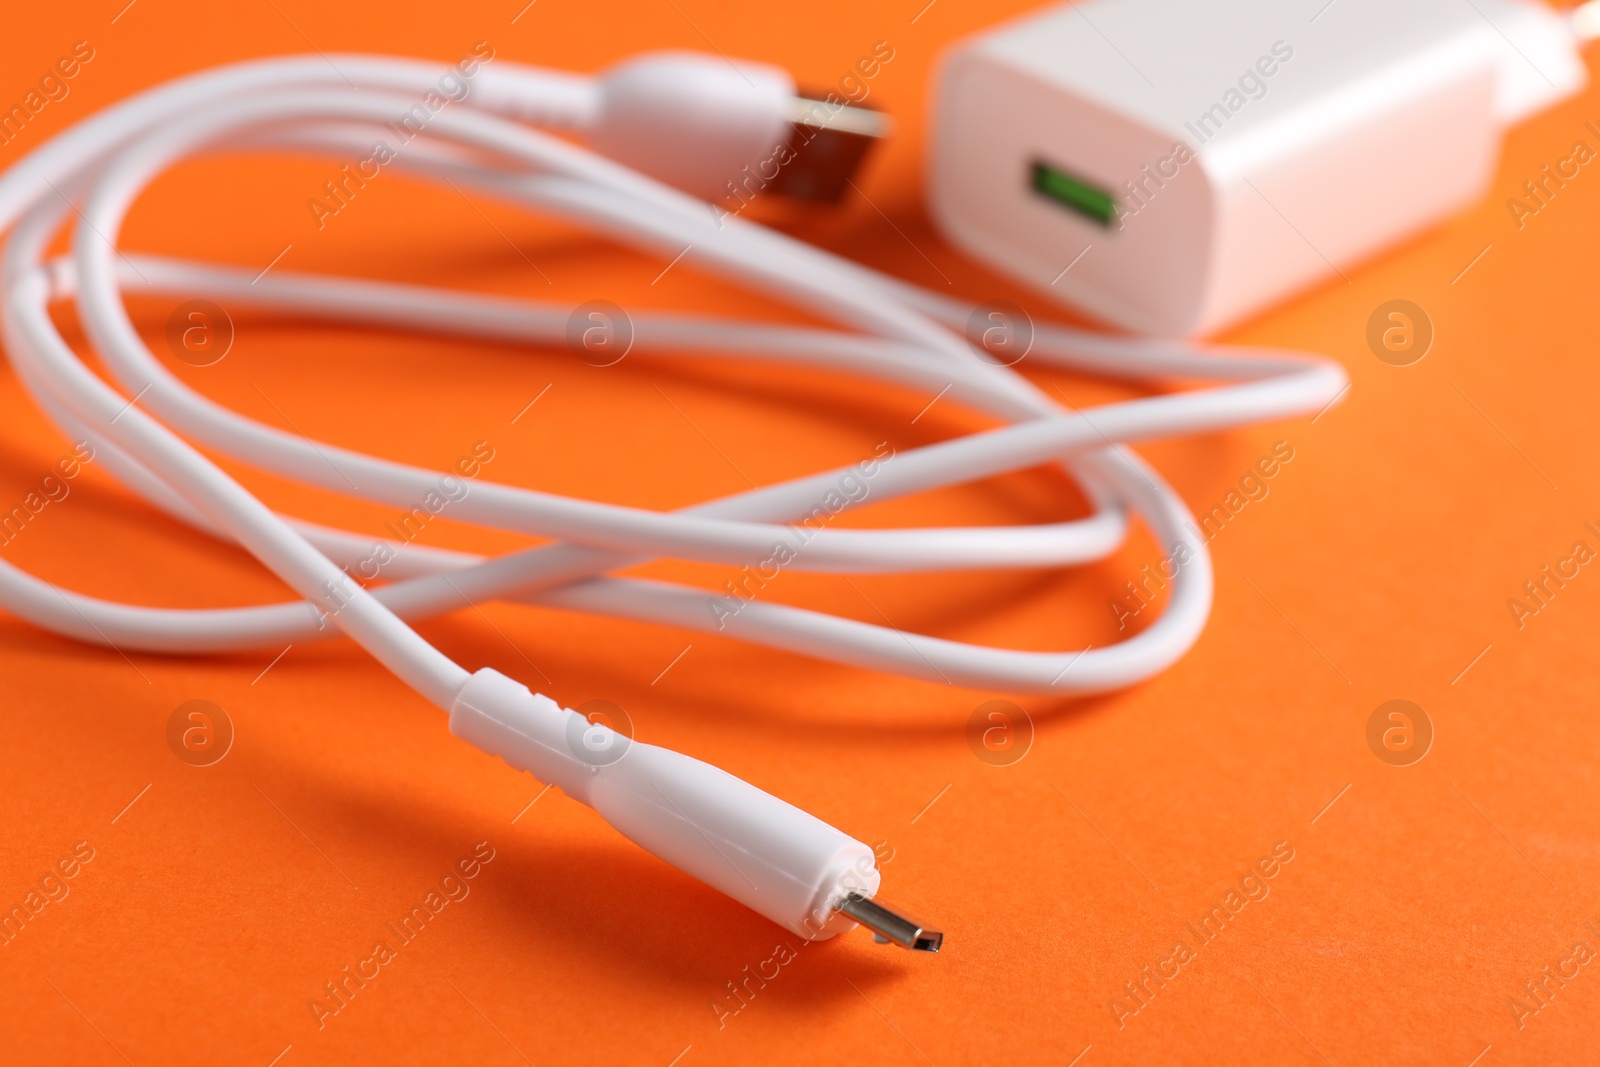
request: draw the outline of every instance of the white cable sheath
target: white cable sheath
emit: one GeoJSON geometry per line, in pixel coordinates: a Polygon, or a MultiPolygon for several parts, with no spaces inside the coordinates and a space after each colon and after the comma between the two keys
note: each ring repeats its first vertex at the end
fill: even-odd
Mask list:
{"type": "Polygon", "coordinates": [[[0,560],[0,606],[37,625],[86,642],[172,654],[278,646],[343,631],[452,717],[453,730],[593,802],[636,841],[807,937],[838,931],[829,917],[847,891],[875,892],[870,851],[775,798],[675,753],[574,766],[551,740],[572,715],[492,671],[469,675],[403,622],[501,598],[702,630],[853,665],[990,690],[1067,695],[1127,686],[1165,669],[1195,642],[1210,610],[1213,574],[1205,542],[1184,502],[1126,444],[1315,412],[1337,401],[1348,386],[1343,370],[1326,359],[1037,327],[1028,362],[1154,384],[1186,379],[1206,386],[1075,411],[1063,407],[1018,372],[979,357],[962,333],[973,306],[901,282],[740,218],[717,213],[677,188],[705,189],[737,153],[781,126],[792,83],[775,69],[677,53],[625,63],[608,81],[486,61],[453,76],[465,95],[427,114],[426,129],[386,166],[581,224],[629,245],[709,271],[813,313],[836,328],[801,328],[651,311],[633,316],[633,359],[685,354],[815,367],[938,394],[1003,421],[999,428],[871,460],[873,503],[1055,462],[1079,482],[1094,511],[1084,519],[1027,526],[859,530],[804,525],[856,468],[840,468],[662,514],[479,480],[450,509],[450,518],[555,541],[491,559],[383,540],[274,513],[198,449],[330,491],[408,509],[437,485],[441,474],[264,426],[196,393],[154,358],[126,312],[123,291],[196,298],[394,330],[418,330],[547,347],[565,345],[569,306],[277,269],[263,274],[118,250],[123,217],[147,184],[187,156],[252,148],[351,156],[438,86],[446,66],[365,56],[266,59],[193,75],[138,95],[58,135],[0,176],[4,348],[22,384],[63,434],[94,447],[97,464],[173,518],[246,548],[303,598],[284,604],[226,609],[162,609],[110,602],[60,588],[0,560]],[[1107,556],[1122,543],[1134,514],[1179,566],[1168,608],[1147,629],[1108,647],[1061,652],[1012,651],[957,642],[702,589],[607,574],[659,556],[752,565],[787,546],[786,568],[842,574],[1081,565],[1107,556]],[[93,373],[51,322],[50,304],[71,300],[111,382],[93,373]],[[392,558],[369,590],[348,571],[379,546],[392,558]],[[632,168],[528,125],[586,135],[632,168]],[[51,240],[72,224],[71,256],[47,260],[51,240]],[[741,821],[725,814],[729,805],[769,815],[741,821]]]}
{"type": "Polygon", "coordinates": [[[472,676],[451,711],[452,732],[593,807],[620,831],[674,865],[808,938],[825,937],[853,926],[835,914],[842,897],[853,890],[871,898],[880,884],[873,849],[810,815],[722,771],[680,753],[622,737],[487,667],[472,676]]]}

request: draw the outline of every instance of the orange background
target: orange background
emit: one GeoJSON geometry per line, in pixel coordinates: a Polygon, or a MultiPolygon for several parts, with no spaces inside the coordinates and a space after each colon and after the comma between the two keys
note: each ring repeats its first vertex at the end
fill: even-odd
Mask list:
{"type": "MultiPolygon", "coordinates": [[[[1210,509],[1278,439],[1296,456],[1216,540],[1215,616],[1193,653],[1149,685],[1092,701],[1019,699],[1038,731],[1030,753],[1008,768],[975,759],[964,726],[988,694],[899,679],[662,628],[504,605],[433,620],[422,631],[470,669],[490,664],[573,706],[603,697],[628,709],[640,737],[714,762],[878,845],[887,897],[947,929],[943,954],[915,957],[853,935],[803,949],[735,1015],[725,986],[771,956],[782,931],[625,842],[588,810],[540,786],[448,736],[444,718],[348,642],[251,653],[205,660],[115,654],[0,619],[0,668],[5,684],[0,900],[8,910],[79,840],[95,857],[0,955],[0,1060],[11,1063],[750,1063],[1473,1063],[1591,1063],[1600,1026],[1600,964],[1589,964],[1520,1029],[1509,1000],[1600,926],[1595,645],[1600,581],[1591,564],[1520,631],[1505,603],[1600,520],[1594,321],[1600,178],[1586,171],[1519,232],[1504,201],[1600,120],[1600,88],[1511,132],[1493,191],[1469,214],[1234,333],[1233,340],[1316,349],[1344,362],[1354,389],[1324,417],[1142,448],[1196,510],[1210,509]],[[1270,887],[1120,1029],[1109,1003],[1280,840],[1295,850],[1270,887]],[[482,840],[495,857],[428,928],[320,1030],[309,1003],[482,840]],[[1405,369],[1379,363],[1363,340],[1372,309],[1398,297],[1424,306],[1438,334],[1427,358],[1405,369]],[[223,706],[238,731],[232,751],[212,768],[185,766],[164,740],[168,715],[192,698],[223,706]],[[1364,740],[1368,715],[1395,697],[1421,704],[1437,731],[1427,758],[1403,769],[1380,763],[1364,740]]],[[[849,381],[635,357],[602,371],[555,352],[239,318],[235,349],[212,369],[171,365],[205,393],[273,425],[442,469],[482,439],[497,449],[487,478],[661,509],[863,458],[884,438],[905,449],[987,424],[947,402],[910,424],[929,398],[849,381]]],[[[808,237],[919,284],[1057,314],[951,251],[930,228],[919,195],[929,70],[943,44],[1030,3],[898,3],[537,0],[437,5],[165,0],[113,1],[16,5],[0,42],[0,100],[12,101],[80,38],[98,55],[0,160],[8,166],[49,134],[138,89],[217,63],[314,48],[456,59],[483,38],[506,60],[588,71],[645,48],[708,48],[788,66],[804,84],[829,86],[882,39],[896,50],[871,89],[900,125],[838,213],[791,223],[808,237]]],[[[162,179],[133,211],[124,246],[260,267],[289,244],[282,269],[351,272],[554,299],[790,315],[680,265],[651,287],[664,263],[510,211],[384,177],[318,233],[303,205],[331,170],[326,162],[249,158],[187,165],[162,179]]],[[[148,604],[201,606],[276,601],[285,590],[246,556],[154,514],[93,466],[10,547],[6,557],[71,589],[148,604]]],[[[782,575],[767,596],[966,640],[1065,649],[1116,638],[1106,601],[1159,552],[1141,532],[1111,561],[1070,572],[891,578],[782,575]]],[[[862,511],[859,523],[1043,521],[1082,513],[1081,498],[1059,474],[1038,471],[862,511]]],[[[66,449],[5,372],[0,372],[0,502],[18,501],[66,449]]],[[[379,532],[388,511],[240,472],[274,506],[379,532]]],[[[513,539],[441,521],[427,544],[503,550],[513,539]]],[[[1125,394],[1103,384],[1041,373],[1079,404],[1125,394]]],[[[719,568],[660,563],[641,572],[719,584],[719,568]]],[[[157,352],[170,301],[133,305],[157,352]]]]}

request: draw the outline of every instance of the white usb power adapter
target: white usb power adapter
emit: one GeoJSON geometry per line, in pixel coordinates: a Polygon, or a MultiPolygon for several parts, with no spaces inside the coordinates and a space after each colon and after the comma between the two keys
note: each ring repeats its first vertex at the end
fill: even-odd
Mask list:
{"type": "Polygon", "coordinates": [[[1504,127],[1581,90],[1588,78],[1577,44],[1596,33],[1594,3],[1565,15],[1532,0],[1088,0],[1045,10],[965,41],[948,53],[936,78],[929,191],[932,214],[949,239],[979,259],[1096,318],[1142,333],[1175,336],[1209,335],[1330,276],[1476,201],[1488,187],[1504,127]]]}

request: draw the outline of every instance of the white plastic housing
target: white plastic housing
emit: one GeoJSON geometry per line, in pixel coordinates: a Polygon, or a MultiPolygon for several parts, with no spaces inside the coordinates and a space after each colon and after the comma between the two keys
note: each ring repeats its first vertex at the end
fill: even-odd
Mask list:
{"type": "Polygon", "coordinates": [[[670,750],[635,741],[595,723],[487,667],[475,673],[461,691],[450,713],[451,732],[594,808],[617,830],[655,855],[809,940],[823,940],[857,925],[836,911],[848,891],[872,897],[880,884],[872,849],[815,817],[715,767],[670,750]]]}
{"type": "Polygon", "coordinates": [[[947,236],[972,255],[1095,317],[1144,333],[1182,336],[1210,334],[1325,278],[1471,203],[1487,188],[1503,125],[1581,88],[1586,76],[1568,31],[1554,12],[1521,0],[1342,0],[1327,4],[1258,0],[1088,0],[1046,10],[962,43],[944,58],[937,80],[929,179],[932,214],[947,236]],[[1030,167],[1042,160],[1117,198],[1117,218],[1105,226],[1033,190],[1030,167]],[[1180,143],[1194,159],[1178,162],[1180,143]]]}
{"type": "Polygon", "coordinates": [[[618,161],[704,199],[717,202],[728,193],[728,182],[739,182],[747,165],[754,171],[789,141],[795,86],[790,74],[774,66],[699,53],[665,51],[646,53],[610,68],[601,78],[597,113],[587,138],[592,147],[618,161]]]}

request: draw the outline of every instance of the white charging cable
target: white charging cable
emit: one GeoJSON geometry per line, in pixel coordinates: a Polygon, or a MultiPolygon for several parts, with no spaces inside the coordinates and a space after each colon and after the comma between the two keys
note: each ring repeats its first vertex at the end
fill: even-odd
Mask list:
{"type": "Polygon", "coordinates": [[[596,80],[500,62],[443,67],[425,62],[358,56],[269,59],[192,75],[138,95],[63,132],[0,176],[5,348],[21,381],[51,421],[133,491],[183,522],[246,548],[304,599],[270,606],[185,611],[121,604],[67,591],[0,560],[0,605],[39,626],[87,642],[164,653],[212,652],[313,640],[338,628],[451,717],[451,730],[590,804],[638,843],[803,936],[826,937],[859,921],[908,947],[937,948],[939,935],[874,904],[878,878],[868,846],[746,783],[690,758],[612,734],[492,670],[465,671],[404,622],[497,598],[704,630],[830,660],[976,688],[1067,696],[1130,685],[1170,666],[1196,641],[1210,609],[1213,577],[1205,540],[1184,502],[1127,444],[1318,411],[1339,399],[1348,379],[1327,359],[1036,326],[1028,362],[1145,383],[1202,382],[1206,387],[1079,410],[1066,409],[1013,369],[981,356],[962,334],[974,307],[903,283],[725,212],[682,190],[714,195],[723,177],[782,142],[798,109],[793,81],[773,67],[684,54],[645,55],[596,80]],[[663,514],[478,480],[449,510],[453,519],[558,541],[492,558],[384,541],[383,584],[366,590],[348,571],[374,554],[373,537],[275,513],[197,450],[201,447],[287,479],[405,509],[438,487],[441,474],[281,431],[235,413],[194,392],[153,357],[123,307],[122,291],[212,299],[338,321],[549,346],[566,344],[570,306],[277,270],[262,274],[117,250],[129,205],[167,167],[198,153],[269,147],[358,158],[421,106],[418,135],[384,165],[576,222],[630,245],[722,276],[834,322],[837,329],[776,326],[659,312],[632,316],[635,358],[682,352],[821,368],[936,393],[1005,421],[1006,426],[875,460],[868,500],[880,501],[1056,462],[1080,483],[1094,511],[1087,519],[1028,526],[864,530],[802,527],[857,469],[841,468],[663,514]],[[1047,654],[965,644],[757,600],[718,611],[719,593],[607,573],[658,556],[745,566],[784,549],[784,566],[805,572],[870,573],[1064,566],[1104,558],[1123,541],[1130,513],[1139,516],[1178,566],[1167,610],[1147,629],[1108,647],[1047,654]],[[87,367],[50,320],[49,304],[71,299],[111,383],[87,367]],[[48,260],[50,241],[73,223],[71,256],[48,260]],[[605,157],[533,126],[584,135],[605,157]]]}

